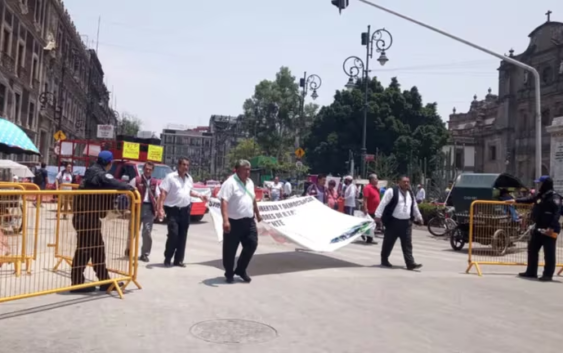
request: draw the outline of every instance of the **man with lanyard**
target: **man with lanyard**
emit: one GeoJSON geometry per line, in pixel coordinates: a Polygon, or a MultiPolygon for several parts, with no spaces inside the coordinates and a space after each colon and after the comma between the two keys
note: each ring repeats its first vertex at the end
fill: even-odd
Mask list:
{"type": "Polygon", "coordinates": [[[208,197],[193,191],[193,178],[188,174],[189,166],[189,159],[181,157],[178,161],[177,171],[168,174],[160,184],[160,196],[158,199],[158,217],[163,219],[166,214],[168,221],[168,232],[164,255],[164,264],[167,268],[172,266],[172,258],[174,258],[173,266],[186,267],[184,260],[188,229],[190,224],[191,202],[191,197],[196,197],[202,199],[205,203],[208,197]]]}
{"type": "Polygon", "coordinates": [[[381,253],[381,266],[389,268],[393,267],[389,260],[392,250],[398,237],[400,240],[404,258],[408,270],[414,270],[419,269],[423,266],[416,263],[412,253],[412,221],[418,224],[422,223],[422,216],[419,210],[414,196],[410,188],[410,179],[404,176],[399,179],[399,185],[387,190],[384,195],[375,213],[375,221],[378,222],[382,221],[385,227],[384,234],[384,238],[381,253]]]}
{"type": "Polygon", "coordinates": [[[259,223],[261,219],[257,205],[254,192],[254,185],[250,177],[250,162],[243,160],[239,160],[236,164],[236,173],[230,177],[223,183],[217,196],[221,201],[221,211],[223,222],[223,265],[225,269],[226,283],[234,283],[234,275],[238,275],[247,283],[252,282],[246,271],[258,244],[258,239],[255,218],[259,223]],[[242,244],[242,251],[238,260],[236,269],[234,269],[234,263],[239,244],[242,244]]]}
{"type": "MultiPolygon", "coordinates": [[[[152,246],[152,230],[157,211],[157,200],[160,195],[160,191],[157,180],[151,177],[154,169],[154,164],[151,162],[146,162],[143,167],[143,175],[137,177],[130,181],[130,185],[137,188],[143,200],[141,210],[142,240],[141,254],[139,258],[142,262],[149,262],[149,257],[152,246]]],[[[129,256],[129,244],[128,242],[125,256],[129,256]]]]}

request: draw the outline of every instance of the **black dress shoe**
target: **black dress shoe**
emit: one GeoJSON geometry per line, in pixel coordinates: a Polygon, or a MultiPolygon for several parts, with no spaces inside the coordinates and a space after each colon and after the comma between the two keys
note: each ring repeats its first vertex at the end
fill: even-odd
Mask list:
{"type": "Polygon", "coordinates": [[[543,276],[539,278],[539,281],[544,282],[549,282],[553,281],[553,278],[551,277],[543,276]]]}
{"type": "Polygon", "coordinates": [[[171,261],[167,260],[165,260],[164,263],[164,267],[168,268],[172,267],[172,265],[171,261]]]}
{"type": "Polygon", "coordinates": [[[234,283],[234,278],[232,277],[226,277],[226,283],[230,284],[234,283]]]}
{"type": "Polygon", "coordinates": [[[382,261],[381,263],[381,267],[389,268],[393,268],[393,265],[388,261],[382,261]]]}
{"type": "Polygon", "coordinates": [[[252,279],[251,279],[250,275],[249,277],[246,273],[239,273],[235,272],[235,274],[239,276],[244,282],[249,283],[250,283],[252,279]]]}
{"type": "MultiPolygon", "coordinates": [[[[113,284],[114,283],[110,283],[110,284],[101,285],[99,288],[99,291],[103,292],[107,292],[109,289],[113,284]]],[[[124,283],[123,282],[119,282],[118,285],[120,288],[123,287],[124,283]]],[[[113,285],[112,291],[116,291],[118,289],[114,286],[113,285]]]]}
{"type": "Polygon", "coordinates": [[[147,255],[144,255],[140,256],[139,260],[143,262],[148,262],[150,261],[148,256],[147,255]]]}
{"type": "Polygon", "coordinates": [[[177,262],[179,263],[174,263],[174,266],[179,267],[186,268],[187,266],[186,264],[182,262],[177,262]]]}
{"type": "Polygon", "coordinates": [[[85,293],[91,293],[95,291],[96,291],[96,287],[86,287],[84,288],[77,289],[71,290],[70,289],[70,293],[76,294],[85,293]]]}
{"type": "Polygon", "coordinates": [[[528,278],[537,279],[537,275],[526,273],[528,272],[522,272],[524,273],[519,273],[518,276],[522,278],[528,278]]]}
{"type": "Polygon", "coordinates": [[[421,264],[415,264],[417,263],[410,265],[407,266],[407,270],[411,270],[409,271],[416,270],[422,268],[423,265],[421,264]]]}

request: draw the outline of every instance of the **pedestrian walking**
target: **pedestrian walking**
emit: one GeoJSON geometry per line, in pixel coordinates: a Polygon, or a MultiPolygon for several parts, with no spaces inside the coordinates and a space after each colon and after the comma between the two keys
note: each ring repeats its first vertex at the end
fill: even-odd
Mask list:
{"type": "Polygon", "coordinates": [[[539,183],[539,192],[531,196],[515,200],[516,203],[533,204],[531,215],[531,219],[535,223],[535,227],[528,245],[528,255],[527,268],[525,272],[519,274],[520,277],[529,278],[537,278],[537,274],[539,257],[539,251],[543,248],[545,264],[543,274],[538,280],[546,282],[552,281],[556,266],[557,237],[561,230],[559,220],[561,213],[561,207],[562,201],[561,196],[555,193],[553,187],[553,180],[548,176],[542,176],[534,182],[539,183]]]}
{"type": "MultiPolygon", "coordinates": [[[[380,203],[380,193],[378,189],[378,180],[377,175],[371,174],[368,178],[369,184],[364,187],[363,194],[363,212],[371,217],[375,222],[375,213],[380,203]]],[[[373,243],[373,237],[369,237],[361,236],[368,243],[373,243]]]]}
{"type": "Polygon", "coordinates": [[[417,187],[417,191],[416,198],[417,204],[423,203],[426,198],[426,193],[424,188],[420,183],[417,187]]]}
{"type": "Polygon", "coordinates": [[[356,186],[353,182],[353,176],[346,176],[344,179],[345,188],[344,191],[344,213],[353,216],[356,208],[357,198],[357,191],[358,191],[356,186]]]}
{"type": "Polygon", "coordinates": [[[327,202],[326,187],[325,189],[326,180],[326,176],[323,174],[319,174],[317,177],[317,181],[316,183],[312,183],[307,189],[307,195],[312,196],[314,196],[318,200],[324,204],[328,203],[327,202]]]}
{"type": "MultiPolygon", "coordinates": [[[[47,183],[48,179],[48,173],[46,169],[46,163],[42,162],[39,167],[36,167],[34,175],[33,182],[35,184],[39,187],[40,190],[45,190],[46,188],[47,183]]],[[[37,199],[33,202],[34,206],[37,206],[37,199]]],[[[43,203],[41,203],[41,207],[43,207],[43,203]]],[[[43,197],[38,195],[37,198],[41,197],[43,197]]],[[[43,201],[43,199],[40,200],[43,201]]]]}
{"type": "Polygon", "coordinates": [[[280,200],[282,195],[283,185],[279,180],[279,176],[275,176],[273,184],[272,183],[269,187],[270,195],[270,200],[273,201],[278,201],[280,200]]]}
{"type": "Polygon", "coordinates": [[[168,174],[160,184],[160,196],[158,200],[159,212],[158,217],[162,219],[166,216],[168,221],[168,232],[164,255],[164,263],[165,267],[171,267],[172,265],[180,267],[187,267],[184,263],[185,250],[187,239],[187,235],[190,223],[191,203],[191,197],[196,197],[202,199],[205,203],[208,197],[193,190],[193,179],[188,173],[190,163],[188,159],[183,157],[178,159],[177,171],[168,174]]]}
{"type": "MultiPolygon", "coordinates": [[[[55,180],[57,190],[72,190],[71,184],[74,182],[74,177],[72,173],[72,163],[67,163],[64,169],[58,173],[55,180]]],[[[60,203],[61,207],[60,211],[63,215],[63,219],[67,219],[67,213],[71,211],[72,203],[72,195],[61,195],[61,201],[60,203]]]]}
{"type": "Polygon", "coordinates": [[[291,180],[289,177],[284,184],[283,187],[283,198],[286,199],[290,198],[292,193],[292,189],[291,180]]]}
{"type": "Polygon", "coordinates": [[[235,166],[236,172],[223,183],[217,197],[221,200],[221,211],[223,222],[223,265],[225,269],[226,283],[233,283],[234,279],[234,275],[241,277],[245,282],[250,283],[251,279],[247,273],[248,266],[257,248],[258,240],[255,218],[259,222],[261,222],[261,217],[257,206],[253,183],[249,176],[251,167],[250,162],[243,160],[238,160],[235,166]],[[237,262],[236,270],[234,267],[235,259],[239,244],[242,244],[242,251],[237,262]]]}
{"type": "MultiPolygon", "coordinates": [[[[75,196],[74,213],[72,223],[77,233],[77,247],[72,261],[71,280],[73,286],[85,284],[84,271],[87,265],[91,261],[95,273],[100,281],[109,280],[110,276],[106,266],[105,244],[103,239],[101,219],[106,217],[108,211],[113,209],[113,199],[108,194],[83,194],[75,196]]],[[[135,190],[128,184],[114,179],[112,175],[108,173],[113,160],[113,154],[109,151],[101,151],[98,156],[97,162],[86,171],[78,190],[135,190]]],[[[73,293],[82,293],[95,291],[95,287],[87,287],[70,291],[73,293]]],[[[111,284],[101,285],[99,291],[106,291],[110,288],[111,284]]]]}
{"type": "MultiPolygon", "coordinates": [[[[154,163],[150,162],[146,162],[143,167],[143,174],[130,181],[130,185],[138,189],[140,194],[143,199],[141,209],[141,215],[142,239],[141,254],[138,260],[145,262],[150,262],[149,258],[152,247],[152,232],[154,221],[157,215],[157,201],[160,195],[160,190],[158,186],[158,181],[151,176],[154,170],[154,163]]],[[[125,254],[128,258],[130,250],[128,241],[125,254]]]]}
{"type": "Polygon", "coordinates": [[[327,204],[330,208],[334,210],[338,210],[338,198],[339,200],[338,192],[336,188],[336,181],[331,179],[328,183],[327,196],[327,204]]]}
{"type": "Polygon", "coordinates": [[[413,256],[412,235],[412,221],[419,224],[422,223],[422,216],[416,203],[415,198],[410,188],[410,179],[404,176],[399,179],[399,185],[387,190],[386,191],[375,213],[375,221],[382,221],[385,228],[384,233],[384,238],[381,253],[381,266],[390,268],[394,266],[388,261],[396,241],[398,237],[401,243],[404,259],[408,270],[420,269],[422,265],[416,263],[413,256]]]}

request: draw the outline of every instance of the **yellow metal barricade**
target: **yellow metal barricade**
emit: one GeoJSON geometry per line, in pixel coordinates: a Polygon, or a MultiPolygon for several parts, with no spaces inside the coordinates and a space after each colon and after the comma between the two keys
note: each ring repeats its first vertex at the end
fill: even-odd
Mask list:
{"type": "Polygon", "coordinates": [[[7,194],[6,192],[12,190],[24,191],[24,186],[14,183],[0,183],[0,190],[0,271],[12,264],[13,266],[12,274],[18,277],[21,275],[22,265],[24,262],[27,273],[30,271],[30,264],[35,254],[30,244],[34,244],[32,232],[29,233],[27,223],[28,218],[27,205],[26,199],[20,196],[7,194]]]}
{"type": "Polygon", "coordinates": [[[137,251],[131,251],[128,257],[124,255],[126,248],[138,249],[138,226],[140,206],[140,196],[137,192],[109,190],[79,190],[31,191],[2,189],[0,184],[0,198],[9,198],[22,200],[24,213],[21,241],[9,249],[18,249],[19,266],[27,260],[27,275],[18,276],[17,261],[4,261],[9,258],[0,257],[0,261],[5,263],[0,269],[0,302],[89,287],[100,286],[102,290],[116,291],[121,298],[124,290],[131,282],[141,289],[137,279],[137,251]],[[73,209],[62,211],[59,203],[43,205],[40,201],[50,196],[59,199],[70,198],[73,209]],[[38,197],[37,207],[25,201],[29,195],[38,197]],[[123,214],[128,214],[127,219],[119,216],[123,214]]]}
{"type": "MultiPolygon", "coordinates": [[[[474,267],[480,277],[482,274],[481,265],[513,266],[527,266],[527,245],[534,228],[534,223],[530,220],[532,205],[501,202],[475,200],[470,207],[469,228],[468,263],[467,274],[474,267]]],[[[557,243],[557,267],[562,267],[558,274],[559,276],[563,271],[563,242],[559,236],[557,243]]],[[[543,253],[540,251],[540,262],[539,266],[543,266],[543,253]]]]}

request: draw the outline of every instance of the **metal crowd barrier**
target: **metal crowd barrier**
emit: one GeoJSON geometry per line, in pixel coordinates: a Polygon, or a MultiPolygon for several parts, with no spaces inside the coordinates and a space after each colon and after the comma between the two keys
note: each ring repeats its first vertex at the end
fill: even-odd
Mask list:
{"type": "Polygon", "coordinates": [[[0,303],[2,302],[89,287],[109,285],[108,291],[115,290],[122,299],[124,289],[132,283],[141,289],[137,280],[139,228],[141,201],[138,191],[94,190],[25,191],[23,186],[17,184],[7,185],[1,184],[0,189],[0,210],[7,208],[22,207],[21,232],[1,232],[0,237],[0,303]],[[78,212],[73,209],[79,203],[87,206],[87,211],[78,212]],[[56,203],[41,203],[48,197],[56,197],[60,201],[56,203]],[[36,196],[37,205],[27,200],[27,196],[36,196]],[[129,246],[131,250],[129,256],[125,256],[125,249],[129,246]],[[25,263],[25,273],[22,274],[22,267],[25,263]],[[126,219],[120,216],[124,214],[129,215],[126,219]]]}
{"type": "MultiPolygon", "coordinates": [[[[482,277],[481,265],[512,266],[527,266],[527,247],[533,228],[533,223],[530,218],[532,205],[501,202],[476,200],[471,205],[470,209],[468,230],[469,234],[468,253],[468,267],[465,273],[469,273],[472,268],[476,270],[478,275],[482,277]]],[[[557,244],[557,268],[561,267],[557,275],[563,274],[563,235],[558,237],[557,244]]],[[[539,266],[543,266],[543,251],[540,251],[539,257],[540,261],[539,266]]]]}

